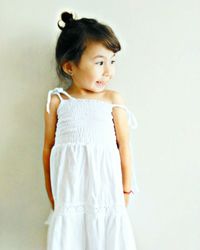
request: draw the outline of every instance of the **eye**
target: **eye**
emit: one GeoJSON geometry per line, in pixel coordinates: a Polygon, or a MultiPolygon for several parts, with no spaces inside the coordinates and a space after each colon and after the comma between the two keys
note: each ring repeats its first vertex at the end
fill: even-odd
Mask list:
{"type": "Polygon", "coordinates": [[[117,61],[113,60],[112,59],[111,64],[113,64],[117,61]]]}
{"type": "Polygon", "coordinates": [[[98,64],[103,65],[103,61],[101,61],[96,63],[94,64],[98,64]]]}

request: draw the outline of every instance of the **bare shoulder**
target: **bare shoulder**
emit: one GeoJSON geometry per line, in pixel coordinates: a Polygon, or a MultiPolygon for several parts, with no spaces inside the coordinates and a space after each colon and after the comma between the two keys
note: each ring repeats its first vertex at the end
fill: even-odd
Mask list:
{"type": "Polygon", "coordinates": [[[124,105],[125,103],[123,96],[117,91],[115,90],[110,90],[112,89],[108,90],[107,89],[107,94],[109,99],[112,104],[119,104],[124,105]]]}
{"type": "Polygon", "coordinates": [[[60,103],[60,100],[57,94],[52,94],[51,97],[49,105],[50,115],[52,113],[56,113],[58,107],[60,103]]]}
{"type": "Polygon", "coordinates": [[[51,102],[53,106],[58,106],[60,102],[60,100],[57,94],[52,94],[51,97],[51,102]]]}

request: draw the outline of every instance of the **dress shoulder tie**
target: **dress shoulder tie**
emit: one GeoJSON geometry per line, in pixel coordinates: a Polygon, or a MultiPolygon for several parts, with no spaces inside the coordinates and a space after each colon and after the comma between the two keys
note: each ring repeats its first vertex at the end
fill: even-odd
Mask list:
{"type": "Polygon", "coordinates": [[[112,104],[112,107],[119,107],[124,109],[125,110],[126,110],[128,117],[128,122],[130,126],[132,129],[136,129],[138,127],[138,123],[136,118],[133,112],[128,109],[126,105],[120,104],[112,104]]]}
{"type": "Polygon", "coordinates": [[[57,87],[53,89],[48,91],[48,93],[46,107],[47,112],[50,113],[50,105],[51,95],[53,94],[57,94],[62,102],[63,99],[60,94],[61,93],[65,94],[65,95],[71,99],[73,99],[73,97],[69,95],[66,91],[64,91],[62,87],[57,87]]]}

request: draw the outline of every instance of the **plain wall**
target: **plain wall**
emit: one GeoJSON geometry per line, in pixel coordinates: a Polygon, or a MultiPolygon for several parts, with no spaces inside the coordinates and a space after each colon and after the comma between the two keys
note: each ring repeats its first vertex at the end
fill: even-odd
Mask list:
{"type": "Polygon", "coordinates": [[[50,205],[45,188],[42,161],[42,151],[44,135],[44,112],[48,90],[57,86],[58,82],[55,71],[54,54],[56,40],[60,31],[57,27],[60,13],[66,10],[76,12],[79,17],[92,17],[108,24],[113,28],[122,44],[122,49],[118,57],[116,75],[109,88],[120,91],[125,98],[129,107],[134,113],[138,122],[138,127],[135,138],[135,155],[137,163],[137,175],[140,192],[136,200],[131,200],[128,210],[133,227],[138,250],[200,250],[200,218],[199,214],[200,202],[199,195],[200,159],[199,155],[200,127],[199,97],[200,89],[199,85],[200,79],[200,36],[199,32],[200,16],[200,2],[195,0],[151,1],[126,1],[86,1],[11,1],[2,0],[0,6],[1,41],[0,45],[1,79],[0,92],[1,118],[0,193],[0,250],[45,250],[47,229],[44,223],[49,213],[50,205]]]}

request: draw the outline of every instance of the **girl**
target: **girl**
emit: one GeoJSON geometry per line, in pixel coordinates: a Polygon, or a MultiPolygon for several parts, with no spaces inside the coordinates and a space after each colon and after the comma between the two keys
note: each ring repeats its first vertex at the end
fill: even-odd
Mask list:
{"type": "Polygon", "coordinates": [[[121,48],[120,44],[113,31],[109,26],[100,23],[96,20],[87,18],[75,19],[71,13],[65,12],[60,15],[65,26],[57,25],[62,31],[57,41],[56,52],[57,71],[59,78],[66,80],[71,79],[71,85],[65,90],[61,88],[56,88],[48,92],[48,96],[45,113],[45,135],[43,153],[43,160],[46,189],[52,207],[49,216],[45,222],[48,226],[47,250],[136,250],[135,242],[133,233],[126,209],[129,201],[130,195],[138,191],[137,184],[135,190],[131,190],[131,154],[129,134],[129,124],[134,130],[137,126],[137,122],[133,114],[125,105],[122,97],[118,92],[106,89],[109,81],[114,75],[115,69],[115,55],[121,48]]]}

